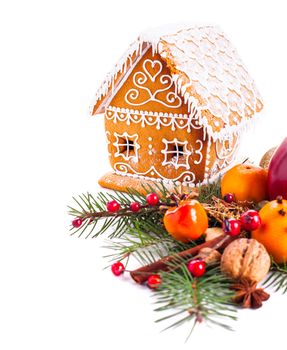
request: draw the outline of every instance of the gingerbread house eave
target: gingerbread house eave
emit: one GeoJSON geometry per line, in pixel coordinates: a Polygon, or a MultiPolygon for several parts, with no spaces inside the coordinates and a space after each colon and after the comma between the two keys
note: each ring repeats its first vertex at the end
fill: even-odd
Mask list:
{"type": "Polygon", "coordinates": [[[90,107],[90,112],[91,116],[100,114],[104,112],[105,108],[109,103],[113,97],[118,91],[128,78],[134,68],[138,62],[141,58],[151,46],[151,43],[143,42],[138,38],[129,48],[126,53],[122,56],[116,65],[113,69],[108,75],[105,80],[97,91],[95,96],[90,107]]]}
{"type": "Polygon", "coordinates": [[[246,68],[232,45],[221,30],[212,26],[195,27],[185,28],[165,35],[155,36],[142,34],[129,48],[119,61],[98,90],[90,109],[90,114],[95,115],[103,113],[106,107],[129,76],[140,58],[150,47],[154,51],[158,52],[169,68],[179,94],[183,97],[191,112],[196,111],[207,134],[215,140],[225,138],[232,134],[240,134],[255,119],[255,115],[260,112],[263,106],[262,100],[256,87],[246,68]],[[204,68],[200,74],[201,67],[204,68]]]}

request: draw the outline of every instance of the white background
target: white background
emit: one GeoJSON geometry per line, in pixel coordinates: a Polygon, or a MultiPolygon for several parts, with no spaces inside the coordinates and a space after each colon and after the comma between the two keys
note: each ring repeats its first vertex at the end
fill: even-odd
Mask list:
{"type": "MultiPolygon", "coordinates": [[[[118,58],[141,31],[151,26],[182,21],[218,24],[225,30],[237,48],[255,80],[265,100],[265,118],[245,143],[250,156],[258,160],[265,150],[281,141],[286,134],[286,91],[287,71],[286,36],[287,28],[284,1],[195,1],[191,0],[139,1],[62,1],[11,1],[0,2],[0,89],[1,209],[0,228],[1,232],[0,255],[0,348],[4,350],[17,349],[41,350],[140,349],[171,349],[183,347],[189,327],[160,333],[163,326],[153,323],[158,316],[153,311],[151,292],[145,288],[137,286],[127,278],[115,278],[108,270],[102,271],[107,262],[103,259],[102,240],[87,240],[70,237],[68,233],[69,219],[66,212],[72,196],[87,191],[98,192],[97,180],[108,168],[102,117],[88,117],[88,107],[97,87],[118,58]]],[[[216,328],[207,329],[203,324],[196,330],[188,344],[189,348],[241,349],[255,347],[265,349],[277,343],[285,344],[286,323],[283,317],[287,306],[287,296],[274,295],[259,311],[241,311],[233,333],[216,328]]]]}

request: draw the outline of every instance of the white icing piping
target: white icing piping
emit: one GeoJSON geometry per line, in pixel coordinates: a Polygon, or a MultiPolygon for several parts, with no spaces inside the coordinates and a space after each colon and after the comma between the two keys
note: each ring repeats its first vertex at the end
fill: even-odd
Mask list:
{"type": "MultiPolygon", "coordinates": [[[[191,62],[185,66],[178,67],[179,71],[187,69],[193,66],[192,63],[198,64],[198,67],[205,68],[200,62],[198,57],[192,57],[192,48],[188,45],[193,45],[201,50],[206,56],[212,58],[208,64],[216,63],[218,67],[230,69],[226,71],[227,77],[222,74],[221,90],[216,86],[215,95],[213,95],[212,76],[212,66],[207,68],[207,82],[200,87],[211,89],[208,92],[210,98],[215,98],[215,103],[219,103],[219,110],[225,107],[227,112],[238,111],[241,117],[241,121],[236,125],[229,125],[229,116],[216,110],[217,105],[211,105],[209,100],[205,98],[205,103],[201,106],[196,99],[187,92],[188,84],[182,85],[182,80],[178,75],[172,74],[173,79],[176,83],[176,88],[182,95],[189,108],[189,111],[195,111],[205,132],[215,141],[228,137],[231,133],[239,136],[251,121],[251,115],[256,113],[257,105],[261,103],[259,94],[243,63],[234,48],[221,30],[213,26],[181,27],[172,28],[172,29],[142,34],[138,40],[132,44],[126,53],[120,60],[111,73],[109,74],[96,95],[92,109],[97,101],[107,94],[112,86],[113,90],[112,94],[115,93],[114,83],[119,73],[124,73],[124,80],[128,78],[127,69],[132,69],[135,65],[132,61],[132,56],[136,53],[141,58],[143,54],[143,45],[146,44],[145,51],[151,47],[153,53],[158,52],[164,58],[167,54],[158,50],[162,40],[166,41],[171,47],[175,43],[175,55],[182,51],[185,54],[181,57],[177,57],[179,60],[178,66],[182,64],[181,58],[187,57],[191,62]],[[220,131],[214,131],[208,119],[201,114],[202,110],[209,110],[212,115],[217,118],[228,122],[220,131]],[[221,100],[221,92],[226,91],[226,86],[232,94],[234,88],[234,98],[238,97],[240,102],[236,101],[234,110],[227,99],[221,100]],[[216,55],[219,49],[221,56],[216,56],[217,61],[212,62],[213,48],[216,55]],[[233,66],[237,69],[233,76],[232,71],[233,66]],[[235,77],[235,81],[229,81],[232,77],[235,77]],[[221,60],[222,67],[217,63],[221,60]],[[240,85],[243,81],[244,85],[240,85]]],[[[201,73],[194,70],[186,73],[190,78],[190,84],[194,85],[194,73],[201,77],[201,73]]],[[[98,110],[100,113],[107,102],[105,98],[98,110]]],[[[214,124],[216,127],[216,120],[214,124]]]]}
{"type": "MultiPolygon", "coordinates": [[[[202,127],[199,123],[198,119],[196,119],[194,115],[182,114],[178,114],[147,111],[137,110],[115,107],[110,106],[106,110],[105,117],[106,115],[107,120],[113,120],[114,123],[118,122],[126,122],[127,126],[132,123],[141,124],[142,127],[154,125],[155,125],[158,130],[162,127],[166,126],[170,126],[172,131],[175,131],[177,128],[182,129],[187,129],[188,134],[194,129],[202,129],[202,127]]],[[[203,139],[205,139],[205,135],[203,139]]]]}
{"type": "Polygon", "coordinates": [[[189,171],[185,171],[176,177],[169,179],[164,176],[153,166],[150,167],[147,171],[143,172],[135,172],[133,168],[132,168],[130,164],[121,162],[118,162],[114,164],[114,169],[116,174],[124,176],[137,177],[143,178],[152,179],[155,181],[163,180],[165,182],[172,182],[176,181],[182,177],[183,177],[183,182],[191,184],[195,182],[195,175],[193,172],[189,171]],[[145,175],[150,173],[153,175],[157,174],[158,178],[146,177],[148,176],[145,175]],[[127,172],[132,170],[132,173],[127,172]]]}
{"type": "Polygon", "coordinates": [[[142,49],[143,43],[138,40],[133,43],[110,72],[109,72],[93,99],[89,109],[91,116],[93,113],[94,107],[98,101],[104,97],[110,92],[110,96],[102,101],[99,114],[104,111],[104,106],[108,106],[109,102],[122,86],[129,76],[131,72],[137,64],[143,55],[147,52],[151,45],[147,43],[147,45],[144,50],[142,49]],[[123,72],[123,77],[119,83],[115,87],[114,85],[119,73],[122,74],[123,72]],[[132,56],[136,53],[137,57],[133,62],[132,60],[132,56]],[[130,61],[128,66],[127,61],[130,61]],[[112,86],[111,91],[110,90],[111,85],[112,86]]]}
{"type": "Polygon", "coordinates": [[[138,162],[138,151],[140,147],[138,143],[138,135],[136,134],[130,135],[126,132],[119,134],[115,132],[114,133],[115,138],[116,136],[116,141],[112,145],[116,147],[116,151],[114,155],[116,157],[122,157],[127,161],[131,160],[134,162],[138,162]],[[130,142],[131,140],[133,143],[132,148],[130,142]],[[124,151],[121,149],[124,148],[124,151]]]}
{"type": "MultiPolygon", "coordinates": [[[[237,125],[232,125],[224,128],[217,132],[213,131],[211,126],[208,124],[208,120],[205,117],[199,116],[199,123],[210,137],[211,137],[214,142],[219,141],[217,140],[222,141],[225,139],[230,137],[230,135],[237,136],[241,136],[241,134],[248,130],[248,129],[256,123],[261,114],[260,112],[253,115],[252,118],[244,119],[242,119],[240,123],[237,125]]],[[[199,113],[200,115],[200,110],[199,113]]]]}
{"type": "Polygon", "coordinates": [[[204,179],[207,179],[209,176],[209,170],[210,158],[211,142],[211,137],[208,137],[207,144],[206,157],[204,173],[204,179]]]}
{"type": "Polygon", "coordinates": [[[175,169],[182,167],[189,170],[190,169],[189,160],[190,155],[191,156],[192,152],[187,148],[188,146],[188,141],[180,141],[176,138],[170,141],[163,138],[162,141],[165,145],[165,149],[160,152],[164,155],[164,159],[162,163],[162,166],[169,165],[169,164],[173,165],[175,169]],[[179,146],[182,146],[182,151],[180,151],[179,146]],[[180,162],[180,160],[184,160],[184,162],[180,162]],[[169,147],[172,146],[173,148],[169,147]]]}
{"type": "MultiPolygon", "coordinates": [[[[163,178],[155,178],[143,175],[127,173],[123,173],[119,171],[114,171],[114,173],[121,176],[125,176],[133,178],[146,180],[161,183],[173,185],[173,184],[177,185],[181,185],[191,187],[199,187],[199,186],[211,183],[215,181],[221,176],[223,175],[223,173],[228,169],[224,169],[224,172],[223,171],[219,173],[214,176],[207,178],[205,178],[201,183],[200,181],[196,183],[193,181],[181,181],[163,178]]],[[[188,174],[192,176],[193,172],[192,174],[188,174]]]]}
{"type": "Polygon", "coordinates": [[[176,92],[169,91],[173,84],[173,80],[171,76],[166,74],[161,75],[163,68],[163,64],[158,60],[154,60],[146,59],[143,63],[143,72],[139,71],[133,75],[133,80],[134,87],[127,92],[125,96],[125,102],[132,106],[140,106],[144,105],[149,102],[153,101],[165,106],[173,109],[178,108],[182,105],[182,99],[178,96],[176,92]],[[152,92],[149,87],[144,85],[150,80],[154,84],[157,79],[158,84],[163,87],[152,92]],[[164,92],[167,92],[165,99],[159,99],[157,95],[164,92]],[[142,99],[142,92],[144,92],[143,96],[149,96],[142,99]]]}

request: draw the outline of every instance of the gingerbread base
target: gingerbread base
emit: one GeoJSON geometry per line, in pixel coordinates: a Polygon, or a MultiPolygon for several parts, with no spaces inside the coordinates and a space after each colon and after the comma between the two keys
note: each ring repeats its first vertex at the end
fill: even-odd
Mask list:
{"type": "MultiPolygon", "coordinates": [[[[131,189],[135,190],[144,195],[147,194],[143,187],[147,188],[151,185],[159,195],[159,191],[156,191],[156,185],[155,187],[156,182],[139,178],[135,178],[131,177],[118,175],[112,172],[109,172],[102,176],[98,182],[100,186],[117,191],[127,192],[127,189],[131,189]]],[[[165,186],[169,191],[173,192],[174,184],[165,184],[165,186]]]]}

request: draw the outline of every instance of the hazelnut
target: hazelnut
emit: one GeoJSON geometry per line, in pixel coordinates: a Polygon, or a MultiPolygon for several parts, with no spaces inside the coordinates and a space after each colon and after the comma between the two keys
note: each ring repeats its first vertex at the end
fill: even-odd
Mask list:
{"type": "Polygon", "coordinates": [[[221,229],[223,228],[217,227],[210,227],[212,228],[207,228],[207,230],[205,232],[205,241],[209,241],[224,234],[223,230],[221,229]]]}
{"type": "Polygon", "coordinates": [[[246,279],[253,282],[258,282],[264,278],[269,271],[271,263],[270,257],[265,248],[261,243],[254,239],[241,238],[235,240],[227,246],[223,253],[221,261],[221,271],[230,277],[234,279],[246,279]]]}
{"type": "Polygon", "coordinates": [[[200,258],[204,260],[206,264],[209,264],[214,263],[220,261],[221,257],[221,255],[217,250],[207,247],[200,249],[198,256],[199,255],[200,258]]]}

